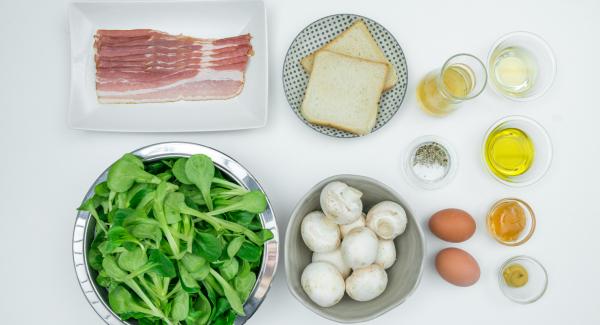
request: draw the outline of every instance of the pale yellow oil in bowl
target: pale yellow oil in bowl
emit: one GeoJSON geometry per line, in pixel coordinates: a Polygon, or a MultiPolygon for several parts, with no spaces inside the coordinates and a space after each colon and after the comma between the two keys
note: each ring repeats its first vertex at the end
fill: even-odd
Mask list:
{"type": "Polygon", "coordinates": [[[491,69],[491,79],[497,90],[511,97],[524,97],[531,91],[537,78],[537,65],[531,54],[527,50],[517,47],[509,47],[493,53],[490,63],[491,69]]]}

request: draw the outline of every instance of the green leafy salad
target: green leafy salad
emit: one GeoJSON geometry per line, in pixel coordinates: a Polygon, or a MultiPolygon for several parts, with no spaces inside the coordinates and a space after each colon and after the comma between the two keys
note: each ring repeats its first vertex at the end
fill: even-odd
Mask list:
{"type": "Polygon", "coordinates": [[[243,305],[255,285],[262,258],[263,244],[274,236],[262,227],[258,214],[266,210],[267,200],[261,191],[250,191],[225,178],[207,155],[195,155],[188,158],[172,158],[145,163],[139,158],[128,152],[109,168],[107,180],[95,186],[95,194],[78,209],[90,212],[96,222],[95,236],[87,253],[88,265],[98,273],[96,283],[107,289],[109,306],[124,320],[136,319],[139,324],[232,324],[237,315],[245,315],[243,305]]]}

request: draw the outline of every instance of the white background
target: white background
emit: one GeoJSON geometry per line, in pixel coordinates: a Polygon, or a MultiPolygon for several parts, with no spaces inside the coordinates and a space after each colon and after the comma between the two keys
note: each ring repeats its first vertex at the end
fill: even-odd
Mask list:
{"type": "MultiPolygon", "coordinates": [[[[477,220],[478,230],[469,241],[456,245],[471,252],[479,261],[482,273],[480,281],[470,288],[457,288],[443,281],[434,270],[432,260],[438,250],[449,245],[437,239],[425,228],[428,246],[422,283],[414,295],[404,304],[372,322],[378,324],[600,324],[600,290],[599,119],[600,1],[592,1],[431,1],[343,1],[307,0],[297,1],[267,0],[270,56],[270,108],[267,126],[256,130],[215,133],[161,134],[127,134],[74,131],[66,126],[69,74],[67,1],[4,1],[0,2],[0,224],[0,324],[103,324],[83,297],[74,275],[70,244],[76,207],[97,175],[123,153],[152,143],[171,140],[191,141],[215,147],[236,158],[258,178],[274,204],[282,238],[289,215],[297,200],[315,183],[333,174],[352,173],[373,177],[390,185],[407,199],[422,225],[438,209],[452,207],[468,210],[477,220]],[[377,21],[395,34],[406,54],[409,71],[409,90],[401,111],[382,130],[361,139],[335,139],[320,134],[303,125],[290,110],[282,91],[281,70],[286,50],[295,35],[311,21],[333,13],[359,13],[377,21]],[[414,92],[418,79],[456,52],[470,52],[483,58],[499,35],[515,30],[531,30],[545,37],[555,51],[559,70],[552,91],[535,102],[517,103],[499,97],[490,90],[455,113],[443,119],[430,118],[417,109],[414,92]],[[533,117],[545,126],[553,139],[555,158],[549,174],[539,183],[523,189],[508,188],[492,179],[481,166],[479,149],[484,132],[496,120],[511,113],[533,117]],[[447,138],[457,149],[461,165],[454,181],[443,189],[430,192],[409,187],[401,172],[401,158],[409,142],[422,134],[436,134],[447,138]],[[484,215],[494,200],[513,195],[531,203],[538,217],[538,228],[529,243],[515,249],[495,243],[484,230],[484,215]],[[500,294],[496,278],[497,267],[506,259],[518,254],[528,254],[540,260],[547,267],[551,281],[545,297],[530,306],[515,305],[500,294]]],[[[249,324],[329,324],[296,301],[287,289],[282,262],[271,291],[249,324]]]]}

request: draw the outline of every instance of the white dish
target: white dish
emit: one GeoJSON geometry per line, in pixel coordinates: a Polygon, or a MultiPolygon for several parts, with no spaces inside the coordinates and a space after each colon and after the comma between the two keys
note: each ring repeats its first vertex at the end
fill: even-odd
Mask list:
{"type": "Polygon", "coordinates": [[[135,132],[180,132],[230,130],[262,127],[266,124],[268,101],[268,57],[265,8],[263,1],[213,1],[191,2],[114,2],[71,3],[69,13],[71,52],[71,84],[68,121],[71,128],[104,131],[135,132]],[[175,34],[181,34],[205,38],[219,38],[249,33],[253,36],[251,43],[255,53],[250,59],[247,69],[244,88],[239,96],[227,100],[191,101],[139,104],[99,104],[95,90],[95,64],[93,58],[93,35],[97,29],[130,29],[149,28],[175,34]]]}

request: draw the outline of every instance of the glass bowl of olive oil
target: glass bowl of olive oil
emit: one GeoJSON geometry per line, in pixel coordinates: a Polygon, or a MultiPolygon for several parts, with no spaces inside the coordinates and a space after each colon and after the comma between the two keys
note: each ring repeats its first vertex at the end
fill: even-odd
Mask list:
{"type": "Polygon", "coordinates": [[[510,99],[521,101],[533,100],[542,96],[551,86],[554,80],[556,72],[556,62],[552,49],[544,39],[533,33],[520,31],[510,33],[497,40],[490,52],[488,58],[489,80],[496,92],[510,99]]]}
{"type": "Polygon", "coordinates": [[[545,129],[537,122],[530,118],[522,116],[509,116],[499,120],[489,128],[484,138],[482,146],[482,160],[489,173],[496,179],[505,185],[520,187],[530,185],[540,180],[547,172],[551,164],[552,156],[552,146],[550,138],[545,129]]]}

